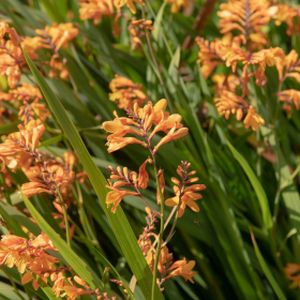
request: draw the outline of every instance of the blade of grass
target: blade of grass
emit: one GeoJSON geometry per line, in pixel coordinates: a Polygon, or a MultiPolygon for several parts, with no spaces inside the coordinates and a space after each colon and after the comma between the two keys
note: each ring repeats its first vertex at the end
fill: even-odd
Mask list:
{"type": "Polygon", "coordinates": [[[253,171],[245,159],[232,145],[228,140],[227,142],[228,146],[231,152],[236,160],[240,165],[246,174],[248,178],[251,183],[256,194],[260,205],[262,216],[263,221],[263,225],[266,230],[270,229],[272,226],[272,218],[266,194],[261,184],[257,178],[253,171]]]}
{"type": "Polygon", "coordinates": [[[269,282],[277,296],[279,300],[285,300],[287,299],[284,294],[280,287],[276,281],[272,274],[272,272],[269,268],[264,258],[261,253],[257,244],[255,240],[254,234],[251,231],[251,237],[254,248],[255,253],[262,270],[263,270],[264,273],[269,282]]]}

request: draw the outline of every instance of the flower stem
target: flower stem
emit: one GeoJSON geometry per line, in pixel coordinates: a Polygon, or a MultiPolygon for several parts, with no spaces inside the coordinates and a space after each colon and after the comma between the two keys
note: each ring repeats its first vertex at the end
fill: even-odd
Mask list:
{"type": "Polygon", "coordinates": [[[163,193],[160,185],[158,169],[156,163],[155,157],[152,151],[151,151],[154,169],[156,181],[157,189],[158,192],[160,197],[160,218],[161,216],[160,225],[160,230],[157,244],[154,263],[153,272],[152,286],[151,293],[151,300],[156,300],[154,299],[155,291],[155,287],[157,278],[158,270],[158,266],[163,238],[164,226],[164,198],[163,193]]]}
{"type": "Polygon", "coordinates": [[[70,227],[69,226],[67,212],[64,201],[63,200],[62,196],[59,190],[60,189],[57,189],[57,193],[60,203],[60,204],[62,208],[63,216],[65,225],[66,237],[66,241],[69,247],[71,247],[70,231],[70,227]]]}

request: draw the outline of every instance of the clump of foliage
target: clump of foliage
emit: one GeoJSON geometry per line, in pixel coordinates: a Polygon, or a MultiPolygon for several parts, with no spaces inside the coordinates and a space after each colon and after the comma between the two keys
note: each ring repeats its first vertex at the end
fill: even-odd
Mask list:
{"type": "Polygon", "coordinates": [[[300,39],[300,8],[297,3],[273,1],[235,0],[222,1],[208,0],[40,0],[8,0],[0,3],[0,178],[1,182],[0,199],[1,233],[0,248],[0,299],[184,299],[298,299],[300,283],[300,211],[299,182],[300,39]]]}

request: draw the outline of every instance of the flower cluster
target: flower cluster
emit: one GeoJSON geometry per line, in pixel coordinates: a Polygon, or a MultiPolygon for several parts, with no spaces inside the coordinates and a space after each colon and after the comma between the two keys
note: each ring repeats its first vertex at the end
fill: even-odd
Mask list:
{"type": "Polygon", "coordinates": [[[298,56],[294,50],[286,56],[284,52],[280,47],[270,48],[264,48],[267,44],[267,37],[264,29],[275,15],[275,11],[280,15],[280,5],[271,6],[270,1],[234,0],[230,0],[225,3],[221,4],[218,14],[220,18],[219,28],[224,37],[210,42],[202,38],[198,37],[196,41],[200,49],[199,54],[199,61],[203,75],[206,79],[216,70],[218,66],[224,66],[231,69],[227,76],[223,75],[217,74],[212,78],[217,84],[215,102],[218,112],[227,119],[232,114],[236,116],[237,120],[243,120],[246,128],[250,128],[256,130],[265,123],[264,119],[259,115],[256,109],[254,96],[249,92],[249,87],[252,77],[258,86],[262,86],[266,84],[267,79],[265,73],[267,68],[276,67],[279,75],[280,89],[278,94],[279,100],[285,103],[284,108],[289,110],[293,104],[297,110],[300,107],[297,99],[298,93],[293,90],[281,90],[283,82],[286,78],[291,77],[295,79],[299,82],[298,63],[298,56]],[[240,78],[238,85],[236,78],[240,78]]]}
{"type": "MultiPolygon", "coordinates": [[[[173,255],[165,244],[161,246],[159,260],[158,265],[159,277],[157,280],[159,286],[162,290],[162,284],[169,279],[177,276],[181,276],[187,281],[193,282],[193,277],[196,273],[192,270],[195,266],[195,260],[187,261],[186,258],[181,259],[174,262],[173,255]]],[[[156,252],[155,246],[158,236],[155,232],[156,225],[158,217],[158,214],[153,211],[147,206],[146,211],[147,214],[146,219],[147,224],[142,233],[139,237],[138,242],[141,249],[151,270],[153,271],[156,252]]]]}
{"type": "Polygon", "coordinates": [[[153,27],[152,26],[152,21],[150,20],[141,19],[135,20],[137,19],[132,19],[129,26],[129,31],[131,38],[131,44],[133,49],[135,49],[140,48],[142,44],[142,40],[141,39],[146,35],[146,31],[152,31],[153,27]]]}
{"type": "Polygon", "coordinates": [[[80,17],[83,21],[89,19],[93,20],[94,24],[98,24],[104,16],[112,16],[114,13],[114,5],[113,0],[80,0],[80,11],[79,9],[80,17]]]}
{"type": "Polygon", "coordinates": [[[10,268],[16,267],[22,275],[21,283],[24,284],[31,282],[35,290],[44,285],[50,285],[56,297],[63,297],[69,300],[74,300],[83,295],[95,295],[98,299],[102,299],[99,290],[91,290],[88,286],[78,275],[68,275],[71,271],[70,269],[64,266],[60,266],[59,261],[55,256],[49,254],[49,250],[56,252],[56,249],[46,235],[42,234],[38,236],[30,239],[27,239],[13,235],[7,235],[3,236],[0,242],[0,265],[5,265],[10,268]]]}
{"type": "Polygon", "coordinates": [[[175,184],[173,188],[175,195],[174,197],[166,199],[165,202],[167,206],[178,207],[178,217],[182,217],[185,211],[186,207],[188,207],[195,212],[199,212],[199,206],[194,201],[201,199],[202,195],[199,192],[207,188],[204,184],[199,184],[195,183],[200,179],[197,177],[193,177],[196,173],[196,171],[190,171],[191,164],[183,160],[178,167],[176,171],[179,177],[179,178],[172,177],[171,181],[175,184]]]}
{"type": "Polygon", "coordinates": [[[155,154],[161,146],[170,142],[178,139],[187,135],[188,129],[181,124],[181,116],[177,114],[170,114],[165,111],[167,106],[167,100],[162,99],[154,105],[149,101],[145,106],[141,107],[135,102],[132,109],[127,109],[127,117],[119,117],[115,111],[115,119],[112,121],[103,122],[103,129],[109,133],[107,140],[108,152],[113,152],[123,148],[124,147],[131,144],[138,144],[147,149],[151,150],[151,154],[155,154]],[[158,133],[163,131],[164,135],[154,146],[153,143],[153,138],[158,133]]]}
{"type": "Polygon", "coordinates": [[[47,26],[43,29],[39,29],[35,30],[37,36],[31,37],[25,37],[22,42],[22,46],[28,53],[32,59],[36,59],[39,57],[38,50],[43,49],[47,49],[53,52],[50,59],[49,64],[50,69],[49,74],[50,77],[56,77],[58,76],[63,79],[68,79],[68,72],[66,66],[66,59],[62,59],[59,53],[59,50],[68,46],[71,41],[79,34],[79,30],[74,24],[70,23],[63,23],[57,24],[55,23],[50,26],[47,26]]]}
{"type": "Polygon", "coordinates": [[[142,85],[134,83],[129,78],[123,77],[119,75],[115,75],[115,78],[111,81],[109,86],[112,92],[109,95],[109,99],[117,104],[120,109],[132,109],[133,104],[136,102],[141,106],[147,99],[147,97],[144,93],[142,85]]]}
{"type": "Polygon", "coordinates": [[[195,265],[195,261],[187,261],[185,258],[174,262],[173,255],[168,248],[167,244],[173,235],[171,231],[167,239],[163,241],[164,225],[164,218],[163,211],[165,206],[174,207],[168,222],[174,217],[172,232],[175,227],[178,218],[182,217],[187,206],[195,212],[199,212],[199,206],[194,202],[202,198],[199,192],[205,189],[205,185],[196,183],[199,179],[194,176],[196,172],[190,170],[190,163],[182,161],[177,169],[178,178],[173,178],[175,197],[164,199],[165,181],[163,169],[159,168],[156,161],[157,153],[163,145],[181,138],[188,134],[188,129],[181,124],[182,119],[179,114],[170,114],[166,111],[167,105],[167,99],[162,99],[154,104],[150,101],[144,103],[147,98],[143,91],[142,86],[136,84],[126,78],[115,76],[110,85],[111,90],[110,99],[116,102],[119,108],[125,110],[126,116],[121,117],[114,111],[115,120],[103,122],[102,128],[109,133],[107,140],[108,152],[113,152],[121,149],[128,145],[135,144],[142,146],[148,153],[146,160],[140,165],[138,172],[130,170],[126,167],[108,167],[110,174],[107,186],[109,190],[106,197],[106,204],[111,207],[112,212],[115,213],[121,201],[127,196],[140,197],[144,202],[148,201],[143,192],[149,186],[150,174],[146,169],[152,167],[156,184],[156,197],[157,203],[162,209],[161,213],[152,210],[148,207],[145,208],[147,215],[147,225],[139,238],[138,242],[148,264],[154,275],[155,280],[161,289],[164,282],[170,278],[180,276],[187,280],[193,282],[192,277],[196,274],[192,270],[195,265]],[[156,224],[160,218],[161,232],[156,233],[156,224]]]}

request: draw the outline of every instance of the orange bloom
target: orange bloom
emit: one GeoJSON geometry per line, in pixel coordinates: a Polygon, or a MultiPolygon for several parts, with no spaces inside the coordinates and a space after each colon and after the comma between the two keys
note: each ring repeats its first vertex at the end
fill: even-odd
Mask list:
{"type": "Polygon", "coordinates": [[[132,109],[134,103],[137,102],[139,106],[143,104],[146,101],[147,97],[144,92],[142,85],[134,83],[130,79],[123,77],[119,75],[115,75],[115,78],[111,81],[109,86],[112,92],[109,95],[109,99],[117,104],[120,109],[132,109]]]}
{"type": "Polygon", "coordinates": [[[47,26],[43,29],[37,29],[36,32],[39,36],[41,36],[46,42],[49,37],[51,41],[50,44],[53,48],[56,53],[59,49],[66,47],[67,45],[68,47],[69,42],[73,40],[79,33],[79,30],[71,23],[65,23],[55,24],[55,23],[50,26],[47,26]]]}
{"type": "Polygon", "coordinates": [[[17,85],[20,80],[21,76],[21,66],[23,66],[25,62],[23,56],[22,51],[19,45],[20,44],[20,40],[16,32],[13,28],[9,27],[8,23],[2,21],[0,24],[0,75],[3,75],[7,77],[9,87],[13,88],[17,85]]]}
{"type": "Polygon", "coordinates": [[[220,18],[220,29],[222,34],[230,34],[234,32],[238,32],[238,36],[242,39],[243,44],[251,43],[247,46],[251,46],[254,48],[259,48],[266,44],[267,40],[265,35],[263,31],[263,27],[269,24],[270,20],[270,16],[268,12],[269,6],[269,1],[265,0],[258,1],[254,0],[230,0],[220,5],[220,9],[218,15],[220,18]]]}
{"type": "Polygon", "coordinates": [[[114,12],[113,0],[80,0],[80,8],[79,12],[80,14],[80,18],[83,20],[92,19],[94,23],[94,24],[98,24],[104,16],[111,16],[115,13],[114,12]]]}
{"type": "Polygon", "coordinates": [[[190,163],[186,162],[187,161],[182,161],[180,165],[178,166],[177,171],[178,176],[179,174],[179,179],[173,177],[172,181],[174,185],[173,189],[176,197],[169,198],[165,200],[165,204],[172,207],[177,206],[178,208],[178,217],[182,217],[185,211],[186,207],[188,207],[195,212],[199,212],[200,210],[199,206],[194,202],[202,198],[202,196],[199,192],[207,188],[202,184],[194,184],[198,181],[198,177],[191,177],[195,175],[195,171],[189,171],[190,163]]]}
{"type": "Polygon", "coordinates": [[[223,116],[227,119],[229,118],[231,114],[235,114],[237,121],[244,119],[244,123],[246,128],[251,127],[252,130],[257,130],[260,126],[264,124],[264,121],[261,116],[258,115],[254,108],[247,103],[243,98],[230,91],[226,90],[221,90],[219,96],[215,98],[215,104],[219,114],[223,116]]]}
{"type": "Polygon", "coordinates": [[[300,274],[299,276],[300,268],[300,264],[292,263],[288,263],[285,268],[284,271],[286,275],[287,278],[292,282],[291,284],[291,288],[300,288],[300,274]]]}
{"type": "Polygon", "coordinates": [[[290,112],[293,104],[296,109],[296,110],[300,110],[300,91],[293,89],[289,89],[287,90],[286,90],[279,92],[278,96],[279,100],[280,101],[284,103],[284,109],[290,112]]]}
{"type": "Polygon", "coordinates": [[[220,43],[219,39],[212,42],[210,42],[202,38],[198,37],[195,40],[198,45],[200,49],[198,53],[198,62],[201,66],[201,71],[204,78],[207,79],[215,69],[222,61],[219,54],[220,43]]]}
{"type": "Polygon", "coordinates": [[[153,148],[153,154],[157,151],[160,146],[185,136],[188,132],[188,128],[182,127],[181,118],[178,114],[169,115],[165,110],[168,102],[164,99],[160,99],[154,106],[150,101],[142,108],[138,106],[138,103],[135,103],[132,110],[127,110],[128,117],[118,117],[116,113],[115,114],[116,118],[112,121],[104,122],[102,126],[104,130],[110,133],[107,138],[108,151],[111,152],[118,150],[130,144],[138,144],[146,148],[152,149],[151,141],[156,133],[164,131],[165,135],[153,148]],[[130,137],[126,136],[128,134],[135,135],[130,137]]]}
{"type": "Polygon", "coordinates": [[[131,38],[131,44],[133,49],[137,49],[137,48],[141,47],[142,43],[141,39],[146,35],[146,31],[152,31],[153,29],[151,20],[140,19],[138,20],[132,19],[129,26],[129,31],[131,38]]]}
{"type": "Polygon", "coordinates": [[[107,206],[112,205],[112,212],[114,213],[122,200],[127,196],[140,196],[141,194],[139,190],[148,188],[149,176],[146,170],[146,165],[152,161],[150,159],[146,159],[144,163],[139,167],[139,173],[133,171],[129,171],[127,167],[122,168],[118,167],[115,169],[111,166],[108,168],[111,174],[110,176],[109,183],[108,187],[111,191],[107,193],[106,202],[107,206]]]}
{"type": "Polygon", "coordinates": [[[193,270],[196,264],[194,260],[188,261],[184,258],[184,259],[174,262],[170,268],[171,272],[168,276],[168,278],[176,277],[177,276],[181,276],[187,281],[194,282],[192,278],[196,274],[193,270]]]}

